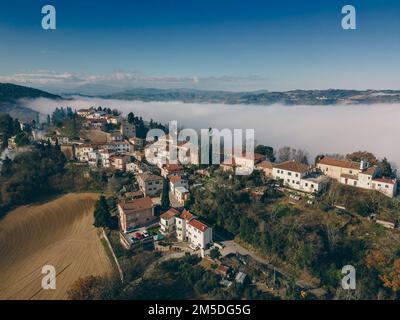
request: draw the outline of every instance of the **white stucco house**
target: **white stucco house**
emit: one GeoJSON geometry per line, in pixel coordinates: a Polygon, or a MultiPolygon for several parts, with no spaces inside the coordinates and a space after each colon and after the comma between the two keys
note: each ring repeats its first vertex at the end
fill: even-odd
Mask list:
{"type": "Polygon", "coordinates": [[[317,164],[317,168],[325,175],[343,184],[364,189],[379,191],[389,197],[395,197],[397,190],[397,179],[393,179],[384,177],[380,177],[380,172],[379,168],[369,165],[366,161],[356,162],[345,160],[341,160],[330,157],[322,157],[317,164]]]}
{"type": "Polygon", "coordinates": [[[209,226],[197,219],[197,217],[185,209],[181,214],[176,209],[169,209],[167,212],[160,216],[160,222],[161,232],[166,235],[175,235],[178,240],[184,242],[188,242],[192,249],[207,249],[212,244],[213,232],[212,227],[209,226]]]}
{"type": "Polygon", "coordinates": [[[282,163],[274,165],[272,172],[274,179],[278,180],[282,180],[284,185],[290,188],[301,191],[311,193],[316,193],[325,191],[330,180],[326,177],[316,172],[315,167],[294,161],[287,161],[282,163]]]}

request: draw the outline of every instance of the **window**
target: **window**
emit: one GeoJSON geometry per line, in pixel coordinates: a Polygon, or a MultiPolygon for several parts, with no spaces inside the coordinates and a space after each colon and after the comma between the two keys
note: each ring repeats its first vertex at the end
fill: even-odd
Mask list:
{"type": "Polygon", "coordinates": [[[288,172],[288,175],[291,176],[291,172],[288,172]]]}

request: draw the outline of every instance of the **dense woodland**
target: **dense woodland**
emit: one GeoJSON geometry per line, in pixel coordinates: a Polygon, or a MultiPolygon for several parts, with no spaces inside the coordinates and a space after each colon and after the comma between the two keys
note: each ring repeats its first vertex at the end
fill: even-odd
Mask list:
{"type": "MultiPolygon", "coordinates": [[[[197,256],[190,255],[179,259],[173,259],[156,264],[149,277],[137,283],[133,282],[123,285],[119,280],[114,278],[94,277],[90,276],[79,280],[71,287],[68,294],[70,299],[75,300],[95,300],[118,299],[149,300],[202,299],[202,298],[231,300],[236,299],[277,299],[276,297],[262,292],[247,284],[234,284],[228,289],[224,289],[220,284],[221,277],[213,272],[209,270],[204,269],[199,263],[201,259],[197,256]]],[[[140,255],[137,259],[144,258],[147,263],[155,262],[147,256],[140,255]]],[[[138,261],[136,263],[137,268],[141,268],[138,261]]],[[[148,263],[143,269],[148,268],[148,263]]]]}
{"type": "Polygon", "coordinates": [[[400,277],[398,272],[400,263],[400,237],[398,231],[385,229],[367,218],[370,213],[377,213],[384,218],[400,219],[400,200],[390,199],[378,193],[358,189],[337,184],[332,184],[328,193],[317,196],[314,204],[310,205],[304,200],[294,204],[288,202],[281,192],[277,191],[274,184],[270,183],[262,197],[254,197],[245,188],[257,185],[257,174],[248,177],[230,176],[224,173],[215,172],[202,187],[195,192],[191,200],[191,209],[202,214],[209,222],[230,232],[240,241],[248,245],[275,264],[283,268],[297,280],[305,280],[315,286],[324,288],[327,293],[326,298],[343,298],[344,292],[340,287],[341,271],[342,267],[349,264],[356,267],[359,285],[353,297],[362,299],[399,298],[400,277]],[[334,204],[345,206],[346,210],[335,209],[334,204]]]}

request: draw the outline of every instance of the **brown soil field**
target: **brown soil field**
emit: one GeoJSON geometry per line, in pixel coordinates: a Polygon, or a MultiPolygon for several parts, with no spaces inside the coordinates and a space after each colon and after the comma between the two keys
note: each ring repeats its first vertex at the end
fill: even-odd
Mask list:
{"type": "Polygon", "coordinates": [[[0,299],[5,300],[45,300],[66,299],[68,290],[73,283],[81,277],[92,275],[103,275],[112,273],[112,265],[101,243],[96,229],[93,225],[93,211],[98,195],[94,194],[69,194],[44,204],[21,207],[9,213],[0,223],[0,299]],[[43,265],[51,265],[55,267],[56,273],[56,290],[43,290],[42,285],[42,280],[45,275],[41,273],[43,265]]]}

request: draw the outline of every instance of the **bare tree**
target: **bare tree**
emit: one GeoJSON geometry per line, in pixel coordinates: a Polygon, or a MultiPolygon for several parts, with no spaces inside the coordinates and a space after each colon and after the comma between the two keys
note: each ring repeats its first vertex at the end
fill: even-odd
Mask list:
{"type": "Polygon", "coordinates": [[[287,146],[284,147],[278,150],[278,156],[279,162],[282,162],[289,161],[291,157],[291,148],[287,146]]]}
{"type": "Polygon", "coordinates": [[[291,160],[293,160],[301,163],[308,164],[309,153],[307,151],[299,149],[299,150],[295,149],[291,149],[293,148],[286,146],[278,150],[278,158],[279,162],[283,162],[291,160]]]}

